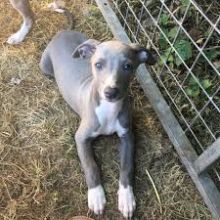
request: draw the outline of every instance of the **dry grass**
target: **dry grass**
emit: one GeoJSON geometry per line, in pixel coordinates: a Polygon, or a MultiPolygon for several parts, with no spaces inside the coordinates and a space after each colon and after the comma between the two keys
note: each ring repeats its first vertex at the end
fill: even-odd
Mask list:
{"type": "MultiPolygon", "coordinates": [[[[34,0],[30,3],[37,15],[35,27],[25,42],[17,46],[10,46],[3,43],[10,34],[15,31],[20,23],[20,19],[6,0],[2,0],[0,4],[0,22],[1,26],[0,39],[1,44],[0,53],[0,101],[1,105],[0,112],[0,219],[9,220],[66,220],[76,215],[92,215],[88,212],[86,197],[86,187],[83,175],[76,152],[73,136],[80,121],[63,100],[54,82],[49,80],[42,75],[38,67],[40,55],[48,42],[54,34],[65,26],[65,21],[63,17],[47,10],[45,5],[49,2],[34,0]],[[22,79],[19,85],[10,83],[12,78],[22,79]]],[[[151,107],[136,82],[133,82],[131,95],[134,99],[134,128],[136,139],[136,166],[135,189],[137,201],[137,209],[134,219],[152,220],[200,219],[208,220],[212,218],[189,177],[180,163],[167,137],[164,133],[151,107]],[[153,187],[147,175],[146,170],[150,173],[155,186],[153,187]],[[159,204],[155,192],[155,188],[161,201],[159,204]]],[[[117,137],[111,138],[101,138],[95,143],[97,160],[101,167],[103,179],[108,201],[105,215],[95,219],[122,219],[117,209],[118,164],[117,151],[117,137]]],[[[76,17],[76,29],[85,32],[91,37],[103,40],[111,37],[106,25],[97,10],[93,7],[86,5],[86,1],[74,0],[67,2],[76,17]]]]}

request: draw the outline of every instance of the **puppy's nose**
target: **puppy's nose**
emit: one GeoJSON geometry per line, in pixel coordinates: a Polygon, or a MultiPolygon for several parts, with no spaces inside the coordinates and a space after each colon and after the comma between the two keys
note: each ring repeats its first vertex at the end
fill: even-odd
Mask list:
{"type": "Polygon", "coordinates": [[[117,96],[119,92],[119,90],[120,89],[116,88],[107,87],[104,91],[105,97],[108,99],[115,99],[117,96]]]}

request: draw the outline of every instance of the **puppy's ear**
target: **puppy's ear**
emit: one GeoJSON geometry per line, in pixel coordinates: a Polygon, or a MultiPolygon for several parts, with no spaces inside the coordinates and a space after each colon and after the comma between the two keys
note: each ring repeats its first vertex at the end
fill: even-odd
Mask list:
{"type": "Polygon", "coordinates": [[[97,45],[101,43],[100,42],[93,39],[90,39],[81,44],[73,51],[72,56],[74,58],[89,58],[93,55],[96,50],[97,45]]]}
{"type": "Polygon", "coordinates": [[[145,63],[150,65],[154,65],[156,63],[156,59],[149,50],[143,47],[138,44],[132,44],[134,43],[130,44],[130,47],[131,45],[132,49],[134,49],[137,56],[138,61],[141,63],[145,63]]]}

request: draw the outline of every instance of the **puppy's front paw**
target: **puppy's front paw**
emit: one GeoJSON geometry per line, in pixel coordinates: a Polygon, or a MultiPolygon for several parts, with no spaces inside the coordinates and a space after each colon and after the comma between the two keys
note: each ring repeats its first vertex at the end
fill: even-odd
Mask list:
{"type": "Polygon", "coordinates": [[[118,208],[125,218],[131,218],[136,207],[136,204],[134,196],[132,187],[129,185],[126,187],[125,187],[121,184],[119,185],[118,196],[118,208]]]}
{"type": "Polygon", "coordinates": [[[14,34],[13,34],[8,38],[7,43],[10,44],[18,44],[22,42],[24,40],[25,36],[26,35],[22,35],[22,33],[18,32],[14,34]]]}
{"type": "Polygon", "coordinates": [[[33,22],[33,18],[29,17],[31,18],[26,18],[21,27],[17,32],[13,34],[8,38],[7,43],[12,44],[18,44],[22,42],[25,38],[26,36],[29,32],[32,26],[33,22]]]}
{"type": "Polygon", "coordinates": [[[65,7],[65,2],[61,0],[59,1],[55,1],[51,3],[49,3],[47,7],[51,10],[54,11],[58,12],[59,13],[64,13],[64,11],[65,10],[61,9],[65,7]]]}
{"type": "Polygon", "coordinates": [[[105,204],[106,204],[105,194],[102,186],[100,185],[97,186],[97,187],[89,189],[88,192],[88,205],[89,209],[91,209],[95,214],[100,215],[103,213],[105,204]]]}

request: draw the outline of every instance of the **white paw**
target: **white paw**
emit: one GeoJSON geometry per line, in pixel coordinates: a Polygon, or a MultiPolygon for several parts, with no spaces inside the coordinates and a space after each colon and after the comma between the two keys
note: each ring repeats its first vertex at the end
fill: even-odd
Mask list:
{"type": "Polygon", "coordinates": [[[18,44],[22,42],[24,40],[25,36],[26,35],[22,35],[20,32],[16,32],[18,33],[13,34],[8,38],[7,43],[10,44],[18,44]]]}
{"type": "Polygon", "coordinates": [[[88,205],[89,209],[91,209],[95,214],[100,215],[103,213],[105,204],[106,204],[105,194],[102,186],[100,185],[97,186],[97,187],[89,189],[88,192],[88,205]]]}
{"type": "Polygon", "coordinates": [[[21,27],[17,32],[13,34],[8,38],[7,43],[12,44],[18,44],[22,42],[25,38],[26,36],[29,32],[32,26],[33,22],[33,20],[29,18],[28,18],[26,19],[25,19],[21,27]]]}
{"type": "Polygon", "coordinates": [[[121,184],[119,185],[118,196],[118,208],[125,218],[131,218],[136,207],[136,204],[134,196],[132,187],[128,185],[126,188],[121,184]]]}
{"type": "Polygon", "coordinates": [[[56,1],[55,3],[55,1],[49,4],[48,3],[48,8],[59,13],[64,13],[64,10],[60,8],[64,8],[65,6],[65,2],[64,2],[60,0],[61,1],[56,1]]]}

